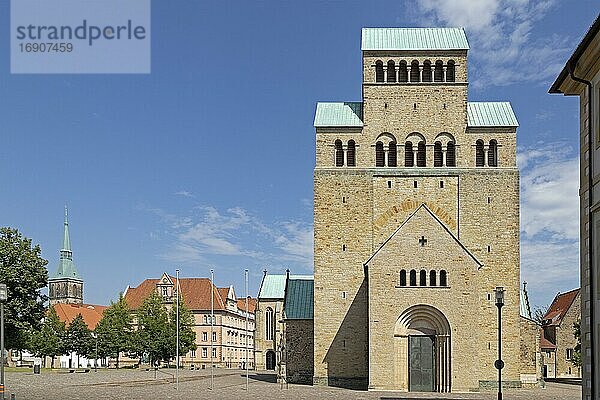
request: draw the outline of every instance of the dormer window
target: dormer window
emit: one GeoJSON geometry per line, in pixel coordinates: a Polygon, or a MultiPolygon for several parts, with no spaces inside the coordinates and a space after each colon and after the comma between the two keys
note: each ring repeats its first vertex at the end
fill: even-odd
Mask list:
{"type": "Polygon", "coordinates": [[[162,296],[164,297],[168,297],[168,288],[166,287],[162,287],[162,296]]]}

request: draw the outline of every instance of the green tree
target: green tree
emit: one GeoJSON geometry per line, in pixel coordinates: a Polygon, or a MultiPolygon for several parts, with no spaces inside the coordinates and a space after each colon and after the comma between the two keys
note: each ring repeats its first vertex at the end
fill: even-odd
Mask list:
{"type": "MultiPolygon", "coordinates": [[[[183,300],[183,296],[180,296],[179,303],[179,352],[180,356],[185,355],[188,351],[196,349],[196,334],[193,329],[195,324],[194,317],[192,313],[183,300]]],[[[176,357],[176,331],[177,333],[176,314],[177,310],[175,302],[169,314],[170,318],[170,336],[171,344],[170,348],[172,349],[171,357],[176,357]]]]}
{"type": "Polygon", "coordinates": [[[578,321],[573,324],[574,334],[575,339],[576,338],[577,342],[576,346],[575,346],[572,358],[572,363],[577,367],[581,367],[581,336],[580,321],[578,321]]]}
{"type": "Polygon", "coordinates": [[[38,330],[44,317],[46,296],[42,294],[39,290],[47,286],[48,274],[46,267],[47,261],[41,257],[41,250],[39,245],[32,246],[32,240],[25,237],[16,229],[3,226],[0,230],[0,283],[7,284],[8,296],[5,305],[5,344],[7,348],[21,350],[27,347],[28,337],[24,332],[32,332],[38,330]]]}
{"type": "Polygon", "coordinates": [[[139,356],[145,353],[149,356],[151,363],[162,360],[168,362],[170,358],[170,331],[168,314],[161,297],[155,291],[146,299],[137,311],[137,316],[138,330],[135,336],[135,341],[134,350],[139,356]]]}
{"type": "Polygon", "coordinates": [[[41,330],[32,333],[30,339],[30,344],[28,348],[35,356],[42,357],[45,365],[46,357],[51,357],[51,368],[54,368],[54,361],[55,357],[65,353],[64,340],[66,331],[64,322],[59,319],[55,309],[51,306],[43,323],[41,330]]]}
{"type": "Polygon", "coordinates": [[[77,367],[79,367],[79,360],[80,356],[87,356],[91,354],[94,347],[94,341],[90,331],[81,314],[78,314],[71,322],[67,328],[65,340],[65,350],[71,353],[76,351],[77,355],[77,367]]]}
{"type": "Polygon", "coordinates": [[[109,356],[116,357],[116,368],[119,369],[119,354],[130,349],[132,346],[131,334],[132,336],[132,319],[131,312],[124,297],[120,294],[118,301],[110,305],[104,312],[101,320],[95,330],[98,342],[98,355],[105,357],[109,356]]]}

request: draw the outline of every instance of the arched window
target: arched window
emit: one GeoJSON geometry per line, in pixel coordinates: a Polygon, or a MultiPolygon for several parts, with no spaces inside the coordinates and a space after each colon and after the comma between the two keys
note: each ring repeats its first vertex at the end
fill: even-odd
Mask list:
{"type": "Polygon", "coordinates": [[[496,167],[498,166],[497,147],[497,141],[493,139],[489,141],[488,158],[488,166],[492,167],[496,167]]]}
{"type": "Polygon", "coordinates": [[[443,82],[444,80],[443,62],[441,60],[437,60],[435,64],[434,75],[434,82],[443,82]]]}
{"type": "Polygon", "coordinates": [[[265,316],[265,340],[273,340],[274,326],[274,316],[273,309],[269,307],[266,309],[265,316]]]}
{"type": "Polygon", "coordinates": [[[410,273],[410,286],[416,286],[416,270],[411,270],[410,273]]]}
{"type": "Polygon", "coordinates": [[[419,285],[422,286],[426,286],[427,275],[427,271],[425,270],[421,270],[420,273],[419,285]]]}
{"type": "Polygon", "coordinates": [[[376,167],[384,167],[385,165],[385,156],[382,142],[377,142],[375,147],[376,153],[376,167]]]}
{"type": "Polygon", "coordinates": [[[443,158],[442,147],[441,142],[438,141],[434,143],[434,167],[442,167],[443,165],[443,158]]]}
{"type": "Polygon", "coordinates": [[[335,141],[335,162],[336,167],[340,167],[344,165],[344,154],[342,146],[342,141],[338,139],[338,140],[335,141]]]}
{"type": "Polygon", "coordinates": [[[406,286],[407,282],[406,270],[401,270],[400,273],[400,286],[406,286]]]}
{"type": "Polygon", "coordinates": [[[420,82],[420,78],[419,63],[416,59],[411,62],[410,81],[413,82],[420,82]]]}
{"type": "Polygon", "coordinates": [[[476,143],[476,167],[480,167],[484,166],[484,159],[485,155],[484,150],[484,144],[482,140],[477,140],[476,143]]]}
{"type": "Polygon", "coordinates": [[[447,146],[446,155],[446,166],[449,167],[455,167],[456,165],[456,159],[455,144],[452,142],[448,142],[447,146]]]}
{"type": "Polygon", "coordinates": [[[356,160],[355,153],[356,155],[355,148],[355,141],[353,140],[349,140],[348,142],[347,155],[347,166],[352,166],[352,167],[356,165],[356,160]]]}
{"type": "Polygon", "coordinates": [[[429,285],[432,286],[436,286],[436,272],[435,270],[431,270],[429,276],[429,285]]]}
{"type": "Polygon", "coordinates": [[[389,143],[388,158],[388,166],[391,167],[396,167],[397,165],[397,145],[394,141],[389,143]]]}
{"type": "Polygon", "coordinates": [[[407,65],[406,61],[400,61],[399,65],[398,78],[398,82],[408,82],[408,72],[407,65]]]}
{"type": "Polygon", "coordinates": [[[446,75],[446,82],[455,82],[455,64],[453,60],[449,60],[447,64],[446,75]]]}
{"type": "Polygon", "coordinates": [[[425,82],[432,82],[432,72],[431,63],[429,60],[425,60],[423,66],[422,77],[422,81],[425,82]]]}
{"type": "Polygon", "coordinates": [[[448,286],[447,285],[447,274],[445,270],[441,270],[439,276],[439,286],[444,287],[448,286]]]}
{"type": "Polygon", "coordinates": [[[391,83],[395,83],[396,81],[396,75],[395,64],[393,60],[389,60],[387,64],[387,82],[391,83]]]}
{"type": "Polygon", "coordinates": [[[376,82],[384,82],[384,75],[383,62],[379,60],[378,60],[375,65],[376,82]]]}
{"type": "Polygon", "coordinates": [[[417,166],[420,167],[425,167],[426,165],[426,149],[425,142],[422,141],[418,143],[417,156],[417,166]]]}
{"type": "Polygon", "coordinates": [[[414,165],[414,160],[413,147],[412,142],[408,141],[405,144],[405,167],[413,167],[414,165]]]}

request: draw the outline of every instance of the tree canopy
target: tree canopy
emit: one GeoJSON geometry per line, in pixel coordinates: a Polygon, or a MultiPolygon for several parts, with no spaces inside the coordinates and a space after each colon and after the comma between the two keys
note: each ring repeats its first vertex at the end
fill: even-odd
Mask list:
{"type": "MultiPolygon", "coordinates": [[[[179,352],[180,356],[185,355],[188,351],[197,349],[196,348],[195,338],[196,340],[196,334],[193,328],[195,324],[192,312],[186,307],[182,296],[180,296],[179,303],[179,352]]],[[[177,309],[174,303],[170,313],[170,322],[171,348],[173,352],[171,357],[176,357],[176,331],[177,333],[176,315],[177,309]]]]}
{"type": "Polygon", "coordinates": [[[46,296],[39,291],[48,285],[48,273],[46,269],[47,261],[41,257],[41,250],[39,245],[32,246],[32,241],[21,234],[17,229],[2,227],[0,231],[0,283],[6,283],[8,292],[8,298],[5,303],[5,321],[6,347],[20,350],[27,347],[28,337],[23,333],[38,330],[44,317],[46,296]]]}
{"type": "Polygon", "coordinates": [[[68,352],[76,352],[78,357],[81,356],[87,356],[91,354],[94,346],[94,340],[88,327],[81,314],[78,314],[71,322],[67,328],[65,339],[65,350],[68,352]]]}
{"type": "Polygon", "coordinates": [[[130,310],[124,297],[120,294],[118,301],[110,305],[104,312],[101,320],[95,330],[98,342],[98,354],[102,357],[111,356],[116,358],[116,367],[119,368],[119,356],[120,352],[127,351],[132,347],[132,323],[133,321],[130,310]]]}
{"type": "Polygon", "coordinates": [[[161,360],[168,361],[172,352],[170,348],[169,321],[167,311],[159,295],[153,291],[151,295],[146,299],[137,311],[137,320],[138,328],[134,348],[138,355],[147,354],[152,362],[161,360]]]}
{"type": "Polygon", "coordinates": [[[64,345],[66,331],[65,323],[59,319],[55,309],[51,306],[48,311],[43,323],[41,330],[33,332],[30,338],[30,342],[28,348],[35,356],[42,357],[45,362],[45,357],[52,357],[51,367],[53,367],[55,357],[65,353],[65,343],[64,345]]]}
{"type": "Polygon", "coordinates": [[[580,321],[576,321],[573,325],[574,332],[573,333],[577,341],[577,343],[574,349],[572,360],[573,364],[577,367],[581,367],[581,336],[580,321]]]}

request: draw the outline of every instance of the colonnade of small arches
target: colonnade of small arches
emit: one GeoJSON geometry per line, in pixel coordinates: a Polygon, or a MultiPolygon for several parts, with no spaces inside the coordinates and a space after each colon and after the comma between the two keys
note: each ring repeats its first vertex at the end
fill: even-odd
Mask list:
{"type": "Polygon", "coordinates": [[[490,140],[488,145],[485,144],[483,140],[479,139],[476,142],[475,148],[476,146],[476,166],[479,167],[489,166],[490,167],[498,167],[498,142],[494,139],[490,140]]]}
{"type": "Polygon", "coordinates": [[[428,271],[422,268],[417,274],[417,270],[413,269],[409,271],[402,269],[399,274],[399,286],[404,287],[408,286],[413,287],[421,286],[422,287],[428,286],[433,287],[448,287],[448,278],[446,270],[440,270],[439,273],[435,270],[428,271]]]}
{"type": "Polygon", "coordinates": [[[386,64],[381,60],[377,60],[375,64],[375,74],[376,82],[381,83],[399,83],[440,82],[455,82],[456,76],[456,65],[454,60],[449,60],[445,65],[442,60],[438,60],[433,63],[429,60],[424,60],[421,65],[418,60],[412,60],[409,65],[406,60],[401,60],[397,65],[394,60],[389,60],[386,64]]]}

